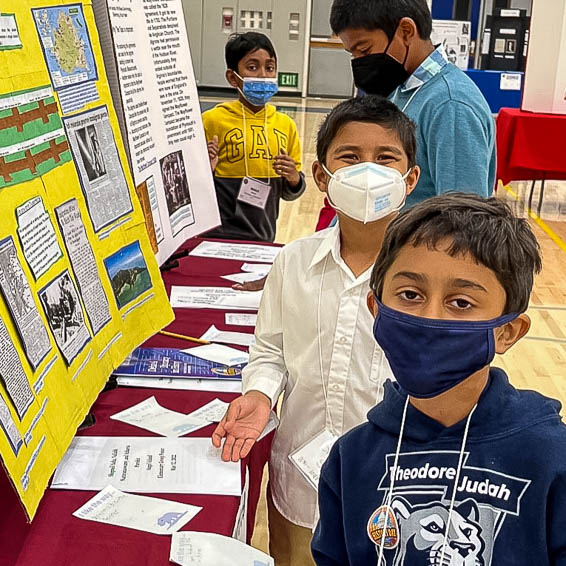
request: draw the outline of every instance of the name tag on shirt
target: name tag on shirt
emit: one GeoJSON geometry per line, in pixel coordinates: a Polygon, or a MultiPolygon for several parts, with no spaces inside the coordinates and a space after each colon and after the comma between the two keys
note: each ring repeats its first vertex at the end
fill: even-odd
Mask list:
{"type": "Polygon", "coordinates": [[[271,187],[269,183],[265,183],[256,179],[248,177],[243,178],[238,196],[238,200],[261,209],[265,209],[266,204],[271,190],[271,187]]]}
{"type": "Polygon", "coordinates": [[[313,438],[307,443],[289,455],[289,459],[301,473],[312,487],[317,491],[322,467],[328,456],[332,447],[339,437],[326,429],[313,438]]]}

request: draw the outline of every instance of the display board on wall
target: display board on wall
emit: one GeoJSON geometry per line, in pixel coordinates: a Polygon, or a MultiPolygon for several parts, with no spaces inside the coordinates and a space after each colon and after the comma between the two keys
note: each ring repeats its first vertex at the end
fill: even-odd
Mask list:
{"type": "Polygon", "coordinates": [[[146,229],[144,214],[135,193],[105,71],[90,1],[58,2],[51,0],[2,0],[3,20],[0,37],[0,309],[0,458],[31,520],[34,515],[52,473],[111,373],[133,349],[171,321],[173,316],[146,229]]]}
{"type": "Polygon", "coordinates": [[[146,215],[148,228],[160,265],[189,238],[200,234],[219,225],[220,219],[209,161],[181,0],[163,0],[150,2],[141,0],[92,0],[109,76],[110,84],[128,151],[136,187],[146,215]]]}
{"type": "Polygon", "coordinates": [[[431,39],[434,45],[442,44],[444,48],[449,61],[463,70],[467,70],[469,65],[471,34],[471,22],[467,21],[437,20],[433,20],[433,29],[431,39]]]}

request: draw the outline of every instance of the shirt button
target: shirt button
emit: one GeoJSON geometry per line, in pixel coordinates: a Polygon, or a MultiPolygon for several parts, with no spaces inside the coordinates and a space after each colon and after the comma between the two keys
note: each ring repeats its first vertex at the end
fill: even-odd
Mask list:
{"type": "Polygon", "coordinates": [[[345,344],[348,340],[349,339],[345,336],[342,336],[339,340],[339,341],[341,344],[345,344]]]}
{"type": "Polygon", "coordinates": [[[340,391],[340,386],[338,384],[334,384],[336,385],[332,385],[334,386],[332,387],[333,391],[338,392],[340,391]]]}

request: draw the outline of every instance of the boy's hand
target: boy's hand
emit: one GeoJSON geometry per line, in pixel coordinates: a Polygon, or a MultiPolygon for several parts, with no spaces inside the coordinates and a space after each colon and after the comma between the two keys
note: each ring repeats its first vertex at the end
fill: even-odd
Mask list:
{"type": "Polygon", "coordinates": [[[222,438],[226,438],[222,453],[222,460],[235,462],[246,457],[268,423],[271,411],[271,402],[267,396],[257,391],[251,391],[246,394],[232,401],[225,415],[216,428],[212,436],[212,444],[220,449],[222,438]]]}
{"type": "Polygon", "coordinates": [[[280,155],[275,157],[273,167],[275,172],[286,179],[293,188],[300,184],[301,179],[294,160],[282,150],[280,155]]]}
{"type": "Polygon", "coordinates": [[[214,172],[218,163],[219,157],[219,153],[218,136],[215,135],[212,140],[208,142],[207,147],[208,147],[208,151],[211,167],[212,172],[214,172]]]}
{"type": "Polygon", "coordinates": [[[254,281],[250,281],[242,284],[235,284],[231,287],[235,290],[242,291],[248,291],[250,292],[263,290],[266,282],[267,276],[265,276],[260,279],[254,281]]]}

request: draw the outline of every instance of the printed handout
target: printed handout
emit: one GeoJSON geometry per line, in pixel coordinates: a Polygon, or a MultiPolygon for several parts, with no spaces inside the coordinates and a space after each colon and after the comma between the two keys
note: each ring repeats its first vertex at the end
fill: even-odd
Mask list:
{"type": "Polygon", "coordinates": [[[234,344],[248,347],[256,343],[254,334],[219,330],[216,326],[212,325],[201,337],[202,340],[227,344],[234,344]]]}
{"type": "Polygon", "coordinates": [[[211,533],[187,531],[173,533],[170,556],[170,561],[180,566],[273,566],[274,562],[272,558],[260,551],[233,538],[211,533]]]}
{"type": "Polygon", "coordinates": [[[200,257],[205,257],[221,259],[230,259],[251,262],[272,263],[280,251],[280,247],[257,244],[245,244],[218,242],[204,241],[192,250],[189,255],[200,257]]]}
{"type": "Polygon", "coordinates": [[[262,291],[250,292],[242,291],[238,291],[228,287],[209,287],[187,286],[172,286],[170,297],[171,306],[175,308],[186,308],[232,310],[258,310],[262,295],[262,291]]]}
{"type": "Polygon", "coordinates": [[[257,314],[229,313],[225,313],[225,325],[242,326],[246,326],[255,327],[257,323],[257,314]]]}
{"type": "Polygon", "coordinates": [[[249,354],[245,352],[227,346],[216,344],[209,344],[211,345],[198,346],[183,351],[191,354],[191,355],[228,366],[233,366],[249,362],[249,354]]]}
{"type": "Polygon", "coordinates": [[[197,515],[203,509],[199,507],[162,499],[125,493],[111,486],[107,487],[72,514],[77,518],[129,528],[161,535],[169,535],[179,530],[197,515]]]}
{"type": "Polygon", "coordinates": [[[116,437],[106,437],[82,436],[74,439],[59,465],[51,485],[51,489],[82,490],[103,490],[108,484],[123,491],[142,493],[180,493],[241,496],[241,478],[240,463],[223,462],[218,451],[213,449],[210,438],[116,437]]]}

